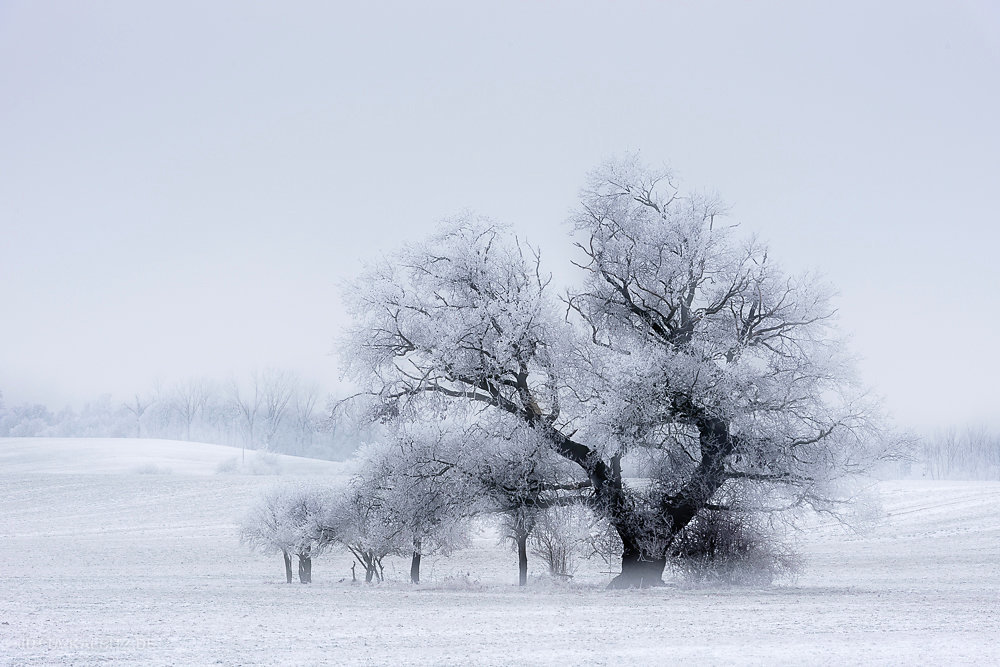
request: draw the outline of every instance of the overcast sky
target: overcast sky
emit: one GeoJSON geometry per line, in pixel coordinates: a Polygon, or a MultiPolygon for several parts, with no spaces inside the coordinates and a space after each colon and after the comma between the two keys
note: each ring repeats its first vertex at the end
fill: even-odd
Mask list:
{"type": "Polygon", "coordinates": [[[361,261],[428,233],[439,219],[467,207],[512,224],[542,249],[552,271],[563,272],[569,255],[564,222],[588,171],[613,154],[636,149],[651,163],[667,163],[693,188],[718,192],[730,205],[731,220],[769,240],[773,256],[791,270],[817,269],[839,288],[842,327],[853,335],[864,380],[882,394],[900,423],[921,427],[974,421],[999,424],[997,332],[1000,325],[997,206],[1000,174],[1000,4],[992,2],[451,2],[0,2],[0,385],[7,402],[42,401],[55,407],[109,392],[118,397],[192,376],[224,377],[270,366],[293,369],[333,389],[339,375],[332,344],[344,322],[337,283],[356,271],[361,261]]]}

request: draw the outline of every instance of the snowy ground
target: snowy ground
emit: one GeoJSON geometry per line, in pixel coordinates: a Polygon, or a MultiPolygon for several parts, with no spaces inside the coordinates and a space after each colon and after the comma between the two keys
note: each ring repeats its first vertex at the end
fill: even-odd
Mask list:
{"type": "MultiPolygon", "coordinates": [[[[1000,664],[1000,482],[888,482],[880,486],[887,519],[864,536],[820,524],[803,536],[806,568],[795,584],[765,589],[695,589],[679,587],[633,592],[606,592],[600,563],[584,563],[572,585],[555,584],[537,573],[526,590],[517,588],[514,556],[485,531],[468,550],[449,559],[426,559],[420,587],[403,583],[407,562],[389,563],[390,583],[374,587],[350,584],[349,558],[335,553],[315,561],[313,586],[284,585],[281,559],[250,555],[236,542],[234,522],[259,490],[275,482],[274,476],[214,473],[240,450],[189,443],[123,440],[0,439],[0,665],[131,663],[154,664],[622,664],[1000,664]]],[[[282,459],[278,468],[288,474],[343,478],[344,464],[282,459]]]]}

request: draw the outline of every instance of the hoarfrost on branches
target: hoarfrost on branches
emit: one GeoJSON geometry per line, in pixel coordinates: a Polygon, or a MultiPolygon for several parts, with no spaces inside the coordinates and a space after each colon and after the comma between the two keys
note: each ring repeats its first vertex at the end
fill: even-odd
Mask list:
{"type": "Polygon", "coordinates": [[[369,267],[346,294],[355,323],[343,346],[351,374],[365,385],[382,420],[406,423],[471,417],[484,436],[465,445],[473,450],[521,432],[521,440],[544,443],[543,452],[571,465],[586,483],[590,507],[613,526],[622,541],[622,569],[613,586],[658,584],[673,542],[697,516],[731,510],[727,498],[755,498],[759,512],[807,506],[834,512],[851,496],[843,482],[862,472],[892,448],[874,404],[857,388],[835,327],[829,291],[814,275],[788,276],[776,266],[762,242],[737,236],[716,199],[681,192],[669,171],[651,171],[631,157],[608,163],[592,175],[572,216],[580,287],[556,296],[537,252],[500,224],[470,214],[448,221],[437,234],[369,267]]]}
{"type": "Polygon", "coordinates": [[[301,583],[311,583],[311,559],[322,551],[326,544],[319,538],[318,522],[325,513],[329,504],[329,490],[302,484],[286,484],[269,489],[263,494],[240,523],[240,540],[252,549],[265,553],[281,553],[284,561],[287,583],[292,581],[291,554],[298,557],[298,572],[301,583]]]}

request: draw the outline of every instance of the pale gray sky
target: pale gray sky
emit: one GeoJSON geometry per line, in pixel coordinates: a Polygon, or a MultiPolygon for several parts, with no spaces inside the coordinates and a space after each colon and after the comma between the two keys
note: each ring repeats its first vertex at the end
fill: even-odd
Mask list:
{"type": "Polygon", "coordinates": [[[195,375],[219,377],[267,366],[289,367],[332,387],[338,375],[331,344],[343,322],[336,283],[356,271],[361,260],[428,232],[437,219],[467,208],[510,222],[541,247],[557,272],[569,255],[562,223],[587,172],[611,154],[638,149],[651,162],[669,162],[689,186],[718,191],[731,207],[733,220],[769,239],[775,257],[792,269],[817,268],[839,287],[843,328],[853,333],[864,379],[882,393],[900,422],[920,427],[971,421],[999,423],[995,385],[1000,369],[995,351],[1000,315],[996,192],[1000,183],[1000,5],[993,2],[364,2],[0,2],[0,387],[9,402],[35,400],[57,405],[110,392],[117,396],[195,375]]]}

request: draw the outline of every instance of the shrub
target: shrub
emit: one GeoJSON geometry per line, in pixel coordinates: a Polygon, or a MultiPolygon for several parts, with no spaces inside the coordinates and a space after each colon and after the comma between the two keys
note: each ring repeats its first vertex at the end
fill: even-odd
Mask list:
{"type": "Polygon", "coordinates": [[[155,474],[159,475],[164,474],[170,474],[173,472],[170,468],[153,463],[146,463],[137,466],[133,470],[134,473],[139,474],[155,474]]]}
{"type": "Polygon", "coordinates": [[[715,511],[702,514],[689,524],[672,545],[670,564],[684,579],[696,584],[767,585],[779,578],[793,576],[799,568],[799,558],[776,530],[754,515],[734,512],[715,511]]]}
{"type": "Polygon", "coordinates": [[[592,524],[586,540],[587,548],[586,558],[598,557],[611,569],[619,566],[623,548],[621,538],[613,526],[605,519],[596,519],[592,524]]]}
{"type": "Polygon", "coordinates": [[[568,578],[576,571],[576,560],[588,540],[592,521],[586,509],[578,505],[550,507],[538,515],[535,525],[528,539],[532,554],[542,559],[548,565],[550,575],[568,578]]]}
{"type": "Polygon", "coordinates": [[[245,462],[241,462],[239,457],[232,457],[217,464],[215,471],[218,474],[270,475],[277,475],[281,473],[281,461],[277,455],[270,453],[257,451],[247,456],[245,462]]]}

